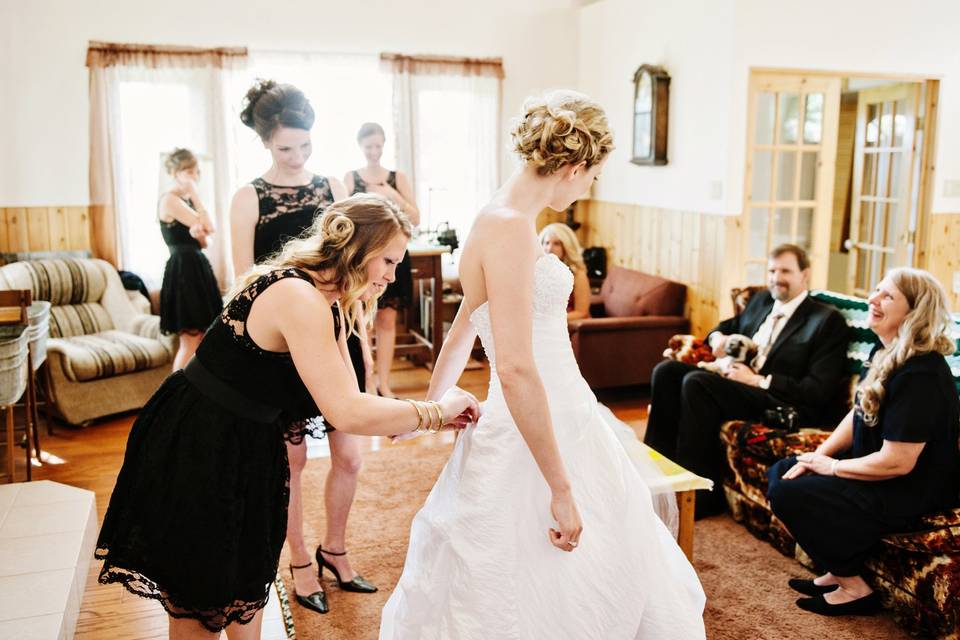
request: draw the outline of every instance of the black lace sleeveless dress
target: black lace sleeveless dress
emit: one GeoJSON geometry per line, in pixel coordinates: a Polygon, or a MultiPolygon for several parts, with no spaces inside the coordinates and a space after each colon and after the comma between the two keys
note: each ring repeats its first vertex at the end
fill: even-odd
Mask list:
{"type": "Polygon", "coordinates": [[[289,353],[265,351],[256,345],[246,331],[246,321],[255,298],[275,282],[285,278],[312,279],[303,271],[287,269],[265,274],[232,299],[209,328],[188,367],[169,376],[140,413],[130,432],[124,459],[99,536],[96,557],[105,560],[98,580],[103,583],[119,582],[136,595],[158,600],[172,616],[194,618],[214,632],[233,622],[248,623],[266,603],[286,534],[289,472],[283,434],[290,425],[318,414],[317,406],[301,380],[289,353]]]}
{"type": "MultiPolygon", "coordinates": [[[[311,227],[316,216],[322,215],[328,206],[335,201],[328,179],[316,174],[308,184],[297,186],[278,186],[259,178],[250,182],[257,194],[259,206],[254,238],[254,260],[258,264],[280,251],[288,240],[299,237],[311,227]]],[[[361,392],[365,392],[365,369],[360,338],[352,332],[347,339],[348,349],[361,392]]],[[[302,436],[309,432],[316,436],[333,429],[329,424],[321,428],[317,425],[301,424],[292,432],[302,436]]]]}
{"type": "MultiPolygon", "coordinates": [[[[202,251],[198,240],[192,237],[187,226],[177,220],[170,222],[160,221],[161,233],[170,253],[164,272],[160,296],[160,330],[168,334],[186,331],[203,332],[222,310],[222,300],[218,284],[210,263],[202,251]]],[[[193,204],[189,199],[185,199],[186,204],[193,209],[193,204]]]]}
{"type": "MultiPolygon", "coordinates": [[[[399,311],[407,308],[412,304],[413,296],[413,282],[409,252],[406,252],[402,261],[397,266],[394,282],[389,283],[385,291],[378,299],[378,308],[390,307],[399,311]]],[[[352,174],[354,186],[352,194],[367,192],[367,184],[358,172],[353,170],[352,174]]],[[[390,171],[387,178],[386,183],[393,188],[397,190],[396,171],[390,171]]]]}

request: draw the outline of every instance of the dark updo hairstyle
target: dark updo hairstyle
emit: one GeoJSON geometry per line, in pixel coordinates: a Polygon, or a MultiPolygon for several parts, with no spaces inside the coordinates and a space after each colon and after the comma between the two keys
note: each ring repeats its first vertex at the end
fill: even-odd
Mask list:
{"type": "Polygon", "coordinates": [[[190,169],[197,166],[198,162],[195,154],[188,149],[184,148],[176,148],[167,155],[164,160],[164,166],[169,175],[173,175],[177,172],[190,169]]]}
{"type": "Polygon", "coordinates": [[[243,123],[254,130],[264,142],[268,142],[277,128],[282,127],[310,130],[314,124],[315,113],[303,92],[291,84],[280,84],[272,80],[258,79],[245,95],[240,118],[243,123]]]}
{"type": "Polygon", "coordinates": [[[378,134],[385,139],[385,132],[380,124],[373,122],[369,122],[362,124],[357,134],[357,142],[359,143],[364,139],[372,135],[378,134]]]}

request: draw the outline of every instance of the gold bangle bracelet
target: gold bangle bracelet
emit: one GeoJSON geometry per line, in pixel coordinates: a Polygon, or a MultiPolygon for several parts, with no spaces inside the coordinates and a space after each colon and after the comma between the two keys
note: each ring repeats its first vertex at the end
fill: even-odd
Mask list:
{"type": "Polygon", "coordinates": [[[418,423],[416,427],[410,431],[412,432],[418,432],[423,429],[424,415],[423,411],[419,405],[417,401],[410,399],[405,400],[410,403],[415,409],[417,413],[418,417],[418,423]]]}
{"type": "Polygon", "coordinates": [[[436,427],[430,431],[433,433],[437,433],[442,429],[443,423],[443,415],[439,403],[434,401],[430,401],[429,404],[436,411],[437,417],[436,427]]]}

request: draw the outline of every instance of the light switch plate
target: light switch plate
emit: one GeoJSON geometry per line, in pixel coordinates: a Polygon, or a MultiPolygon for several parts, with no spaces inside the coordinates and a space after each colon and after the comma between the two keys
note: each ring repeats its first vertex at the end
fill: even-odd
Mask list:
{"type": "Polygon", "coordinates": [[[960,197],[960,180],[944,180],[944,191],[943,193],[944,197],[960,197]]]}

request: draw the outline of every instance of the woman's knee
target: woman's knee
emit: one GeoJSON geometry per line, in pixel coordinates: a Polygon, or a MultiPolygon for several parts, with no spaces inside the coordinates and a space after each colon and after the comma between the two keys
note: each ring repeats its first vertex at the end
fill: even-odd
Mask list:
{"type": "Polygon", "coordinates": [[[332,469],[336,472],[346,475],[357,476],[362,468],[362,457],[359,451],[351,451],[349,452],[339,452],[332,455],[331,460],[332,469]]]}
{"type": "Polygon", "coordinates": [[[301,471],[306,467],[307,457],[306,447],[303,443],[295,445],[287,443],[287,455],[291,474],[303,472],[301,471]]]}

